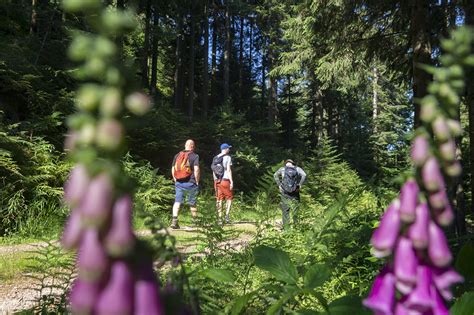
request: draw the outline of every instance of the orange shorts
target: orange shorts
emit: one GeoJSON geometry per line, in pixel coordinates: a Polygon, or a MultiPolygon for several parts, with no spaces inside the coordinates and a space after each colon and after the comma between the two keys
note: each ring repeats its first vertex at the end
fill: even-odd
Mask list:
{"type": "Polygon", "coordinates": [[[233,193],[231,189],[230,188],[230,181],[228,180],[223,180],[219,182],[215,182],[217,200],[219,201],[224,200],[232,200],[233,198],[233,193]]]}

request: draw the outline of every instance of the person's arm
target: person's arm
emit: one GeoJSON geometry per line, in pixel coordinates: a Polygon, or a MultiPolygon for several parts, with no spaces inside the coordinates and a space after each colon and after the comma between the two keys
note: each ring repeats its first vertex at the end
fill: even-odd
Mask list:
{"type": "Polygon", "coordinates": [[[173,181],[176,182],[176,179],[174,173],[175,175],[175,166],[173,165],[171,169],[171,174],[173,178],[173,181]]]}
{"type": "Polygon", "coordinates": [[[227,165],[227,170],[228,176],[230,183],[230,188],[232,191],[233,187],[233,180],[231,166],[232,164],[229,160],[229,163],[227,165]]]}
{"type": "Polygon", "coordinates": [[[194,168],[194,175],[196,182],[197,185],[199,185],[200,177],[200,169],[199,165],[195,165],[194,168]]]}
{"type": "Polygon", "coordinates": [[[274,174],[274,179],[278,187],[282,186],[281,185],[281,179],[280,179],[283,168],[281,168],[277,170],[274,174]]]}
{"type": "Polygon", "coordinates": [[[299,174],[301,179],[300,180],[299,186],[301,187],[304,183],[306,179],[307,175],[306,174],[302,169],[298,167],[297,170],[299,174]]]}

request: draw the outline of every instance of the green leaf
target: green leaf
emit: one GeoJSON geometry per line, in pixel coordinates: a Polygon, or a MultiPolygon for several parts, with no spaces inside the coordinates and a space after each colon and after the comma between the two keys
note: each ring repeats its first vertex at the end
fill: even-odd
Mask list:
{"type": "Polygon", "coordinates": [[[298,274],[296,269],[290,259],[288,254],[281,250],[262,245],[254,248],[254,254],[255,262],[256,266],[271,273],[277,279],[285,282],[291,284],[296,284],[298,278],[298,274]]]}
{"type": "Polygon", "coordinates": [[[361,297],[357,296],[345,296],[334,301],[329,304],[329,315],[345,315],[349,314],[354,315],[371,315],[370,311],[364,308],[362,304],[361,297]]]}
{"type": "Polygon", "coordinates": [[[465,292],[462,297],[457,300],[455,304],[451,307],[450,312],[451,315],[474,315],[474,292],[465,292]]]}
{"type": "Polygon", "coordinates": [[[330,271],[328,267],[324,264],[317,263],[317,264],[312,265],[307,271],[304,277],[304,285],[306,288],[313,289],[320,286],[328,279],[330,275],[330,271]]]}
{"type": "Polygon", "coordinates": [[[221,269],[212,268],[202,271],[202,274],[208,278],[219,282],[230,283],[235,281],[235,277],[233,273],[229,270],[225,269],[221,269]]]}
{"type": "Polygon", "coordinates": [[[299,289],[295,287],[294,289],[285,294],[277,301],[269,307],[265,315],[273,315],[278,313],[286,302],[297,294],[301,292],[300,291],[299,289]]]}
{"type": "Polygon", "coordinates": [[[245,306],[248,302],[256,293],[255,291],[246,294],[237,298],[234,303],[230,312],[231,314],[232,315],[236,315],[240,314],[245,306]]]}
{"type": "Polygon", "coordinates": [[[474,246],[468,243],[466,243],[461,249],[457,257],[455,264],[456,269],[467,279],[470,280],[474,280],[474,263],[473,265],[474,257],[474,246]]]}

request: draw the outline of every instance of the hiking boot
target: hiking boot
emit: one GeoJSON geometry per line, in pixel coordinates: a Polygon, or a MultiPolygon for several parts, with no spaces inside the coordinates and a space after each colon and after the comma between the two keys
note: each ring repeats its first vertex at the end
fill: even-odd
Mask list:
{"type": "Polygon", "coordinates": [[[225,218],[225,223],[228,224],[230,224],[230,218],[227,214],[225,218]]]}
{"type": "Polygon", "coordinates": [[[177,218],[173,218],[172,222],[170,226],[171,229],[180,229],[180,226],[179,226],[177,218]]]}

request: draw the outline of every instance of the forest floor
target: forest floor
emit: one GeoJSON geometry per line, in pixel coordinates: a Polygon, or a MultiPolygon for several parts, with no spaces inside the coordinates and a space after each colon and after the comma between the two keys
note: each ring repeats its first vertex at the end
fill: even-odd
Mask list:
{"type": "MultiPolygon", "coordinates": [[[[31,267],[32,259],[39,248],[48,246],[48,242],[37,242],[33,243],[12,245],[0,245],[0,314],[9,314],[34,307],[40,293],[35,287],[37,287],[31,267]]],[[[177,239],[177,250],[185,256],[189,257],[206,255],[207,249],[204,242],[205,236],[201,230],[197,228],[183,226],[178,230],[168,230],[169,233],[177,239]]],[[[225,226],[224,231],[229,236],[223,241],[218,243],[218,247],[239,251],[251,241],[255,234],[256,228],[254,224],[250,223],[235,223],[230,225],[225,226]]],[[[151,236],[150,231],[143,230],[138,232],[139,236],[145,238],[151,236]]],[[[46,279],[46,283],[50,285],[51,279],[46,279]]],[[[54,241],[49,244],[57,245],[58,241],[54,241]]],[[[57,294],[62,292],[53,292],[57,294]]]]}

